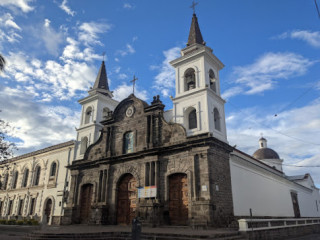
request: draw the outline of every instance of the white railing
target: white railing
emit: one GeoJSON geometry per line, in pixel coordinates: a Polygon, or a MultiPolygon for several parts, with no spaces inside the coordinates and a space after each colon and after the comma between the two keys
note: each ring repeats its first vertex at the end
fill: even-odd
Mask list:
{"type": "Polygon", "coordinates": [[[247,231],[264,230],[282,228],[294,227],[311,225],[320,224],[320,218],[297,218],[293,219],[242,219],[238,220],[239,224],[239,231],[247,231]]]}

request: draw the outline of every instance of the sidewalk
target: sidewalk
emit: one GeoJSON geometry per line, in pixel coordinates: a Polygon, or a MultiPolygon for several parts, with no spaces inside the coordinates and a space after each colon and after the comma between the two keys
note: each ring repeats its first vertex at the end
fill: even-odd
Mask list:
{"type": "MultiPolygon", "coordinates": [[[[131,232],[131,226],[111,225],[96,226],[94,225],[70,225],[66,226],[47,226],[42,228],[41,230],[37,230],[36,232],[49,233],[81,233],[104,232],[131,232]]],[[[155,228],[149,227],[142,227],[142,233],[165,233],[172,234],[195,235],[211,235],[229,233],[238,231],[235,229],[222,228],[214,229],[207,229],[209,230],[199,229],[195,230],[190,227],[172,226],[165,226],[163,227],[159,227],[155,228]]]]}

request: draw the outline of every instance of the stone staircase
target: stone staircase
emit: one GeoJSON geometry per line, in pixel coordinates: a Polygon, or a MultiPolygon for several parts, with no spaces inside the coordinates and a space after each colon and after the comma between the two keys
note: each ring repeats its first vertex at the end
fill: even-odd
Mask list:
{"type": "MultiPolygon", "coordinates": [[[[131,240],[131,232],[107,232],[85,233],[48,233],[34,232],[26,235],[23,239],[26,240],[69,240],[73,239],[90,240],[131,240]]],[[[220,233],[210,235],[204,234],[198,234],[196,233],[191,235],[189,234],[158,233],[141,233],[141,240],[190,240],[194,239],[199,240],[212,240],[210,239],[219,240],[243,240],[247,239],[241,236],[239,232],[235,231],[236,232],[220,233]]]]}

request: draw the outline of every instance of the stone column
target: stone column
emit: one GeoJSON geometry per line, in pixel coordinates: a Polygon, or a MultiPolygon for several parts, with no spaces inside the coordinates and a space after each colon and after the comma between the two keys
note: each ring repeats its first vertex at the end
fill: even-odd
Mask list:
{"type": "Polygon", "coordinates": [[[107,185],[108,175],[108,169],[104,169],[103,171],[102,190],[102,202],[104,202],[105,204],[106,200],[107,185]]]}
{"type": "Polygon", "coordinates": [[[159,197],[159,189],[160,183],[159,185],[160,181],[160,166],[159,161],[155,161],[155,184],[157,188],[157,194],[156,199],[160,198],[159,197]]]}

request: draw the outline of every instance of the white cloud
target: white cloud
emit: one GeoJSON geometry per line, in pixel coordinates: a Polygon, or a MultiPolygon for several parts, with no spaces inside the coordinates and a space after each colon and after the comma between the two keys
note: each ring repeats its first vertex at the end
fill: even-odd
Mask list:
{"type": "MultiPolygon", "coordinates": [[[[114,99],[120,101],[126,98],[131,94],[132,94],[133,88],[131,85],[127,85],[126,83],[123,83],[119,86],[113,91],[114,99]]],[[[145,90],[140,90],[138,86],[136,84],[135,86],[135,96],[143,100],[146,100],[147,98],[147,91],[145,90]]]]}
{"type": "Polygon", "coordinates": [[[65,47],[62,54],[61,59],[66,60],[64,61],[71,60],[76,60],[91,61],[95,59],[101,59],[101,56],[99,55],[94,53],[94,49],[90,47],[87,47],[82,50],[79,42],[70,37],[67,38],[67,43],[68,43],[65,47]]]}
{"type": "Polygon", "coordinates": [[[265,54],[257,59],[255,62],[249,65],[240,67],[235,67],[233,73],[234,83],[236,83],[238,87],[227,91],[222,95],[229,97],[242,93],[247,94],[255,94],[263,92],[274,88],[277,82],[277,81],[294,77],[300,76],[306,73],[309,67],[314,63],[308,59],[300,55],[293,53],[274,53],[270,52],[265,54]]]}
{"type": "Polygon", "coordinates": [[[303,30],[296,30],[289,32],[285,32],[273,38],[274,39],[284,39],[289,38],[301,40],[305,41],[305,42],[314,47],[319,48],[320,46],[320,33],[319,31],[311,32],[313,31],[303,30]]]}
{"type": "Polygon", "coordinates": [[[118,78],[124,80],[122,79],[127,79],[128,78],[127,74],[122,73],[118,75],[118,78]]]}
{"type": "Polygon", "coordinates": [[[21,53],[10,53],[7,58],[7,67],[3,77],[9,78],[18,82],[24,82],[23,87],[27,87],[30,85],[34,85],[37,91],[40,91],[47,94],[47,95],[42,95],[45,97],[36,100],[44,101],[42,99],[50,100],[54,97],[63,100],[71,99],[78,91],[85,91],[89,89],[96,77],[96,68],[84,62],[80,62],[69,59],[60,63],[50,60],[42,63],[39,59],[31,58],[20,52],[21,53]],[[52,97],[48,97],[48,93],[52,97]]]}
{"type": "Polygon", "coordinates": [[[69,15],[73,16],[75,15],[75,11],[71,10],[72,9],[68,6],[67,5],[67,0],[63,0],[60,6],[59,4],[59,7],[69,15]]]}
{"type": "Polygon", "coordinates": [[[10,7],[17,8],[18,8],[24,12],[28,12],[33,10],[35,8],[31,6],[28,4],[34,0],[1,0],[0,2],[0,6],[7,7],[12,8],[10,7]]]}
{"type": "Polygon", "coordinates": [[[33,97],[31,93],[27,93],[23,90],[4,87],[0,87],[0,102],[6,102],[6,104],[2,106],[1,118],[10,123],[15,129],[15,131],[11,133],[11,136],[19,139],[18,144],[19,149],[18,154],[21,154],[32,151],[55,144],[70,140],[75,138],[75,132],[74,127],[78,126],[80,112],[61,106],[51,106],[33,102],[33,97]]]}
{"type": "MultiPolygon", "coordinates": [[[[56,99],[63,100],[68,100],[73,98],[76,94],[81,96],[92,86],[97,74],[97,68],[91,63],[96,59],[101,59],[100,55],[95,54],[93,47],[79,40],[84,32],[82,29],[76,39],[67,36],[66,44],[58,61],[52,60],[41,60],[35,57],[29,57],[27,53],[21,52],[10,52],[7,57],[7,65],[6,70],[3,74],[4,78],[21,83],[21,88],[28,92],[32,91],[38,93],[33,95],[36,101],[45,102],[49,102],[56,99]]],[[[42,27],[48,34],[46,42],[47,48],[59,54],[58,44],[59,40],[54,41],[56,36],[52,35],[59,35],[51,27],[49,18],[43,22],[42,27]]],[[[100,31],[95,23],[93,22],[87,25],[83,24],[79,26],[94,35],[95,41],[99,41],[98,34],[100,31]]]]}
{"type": "Polygon", "coordinates": [[[222,94],[222,98],[224,99],[228,99],[233,96],[237,95],[243,92],[243,89],[241,87],[237,86],[236,87],[232,87],[228,89],[222,94]]]}
{"type": "MultiPolygon", "coordinates": [[[[307,106],[296,108],[280,113],[275,118],[273,111],[274,109],[268,110],[264,108],[255,108],[238,110],[230,114],[227,119],[228,135],[228,140],[231,146],[237,144],[237,148],[251,155],[258,149],[258,141],[261,132],[268,141],[268,146],[276,151],[284,161],[284,164],[305,165],[320,165],[320,113],[320,99],[318,99],[307,106]]],[[[318,185],[320,184],[320,169],[316,168],[303,168],[285,167],[287,175],[303,174],[307,172],[311,172],[318,185]]],[[[274,107],[278,108],[279,106],[274,107]]]]}
{"type": "MultiPolygon", "coordinates": [[[[21,29],[19,25],[15,22],[13,16],[9,13],[3,14],[5,15],[0,16],[0,42],[4,42],[7,41],[11,43],[18,42],[22,37],[17,33],[21,31],[21,29]]],[[[1,44],[0,47],[1,49],[1,44]]]]}
{"type": "Polygon", "coordinates": [[[160,72],[159,72],[155,78],[154,85],[154,87],[158,90],[160,90],[163,96],[169,96],[170,92],[174,89],[175,85],[175,73],[174,69],[170,64],[169,62],[179,57],[180,57],[180,50],[182,50],[178,47],[174,47],[172,48],[167,50],[163,52],[165,58],[161,65],[157,67],[155,66],[151,66],[151,69],[156,69],[158,68],[160,72]]]}
{"type": "Polygon", "coordinates": [[[49,19],[45,19],[45,21],[41,32],[40,35],[49,53],[55,56],[58,56],[59,52],[59,46],[63,41],[63,34],[60,32],[56,31],[51,27],[49,19]]]}
{"type": "Polygon", "coordinates": [[[131,9],[134,8],[133,5],[132,5],[129,3],[124,3],[123,8],[127,9],[131,9]]]}
{"type": "Polygon", "coordinates": [[[100,42],[98,35],[99,34],[108,32],[112,27],[112,24],[93,22],[84,22],[86,23],[82,23],[79,27],[80,32],[79,33],[79,40],[89,45],[92,44],[104,45],[100,42]]]}
{"type": "Polygon", "coordinates": [[[119,50],[115,53],[123,57],[129,54],[134,54],[135,52],[135,50],[132,45],[128,43],[127,45],[126,43],[126,48],[123,50],[119,50]]]}

